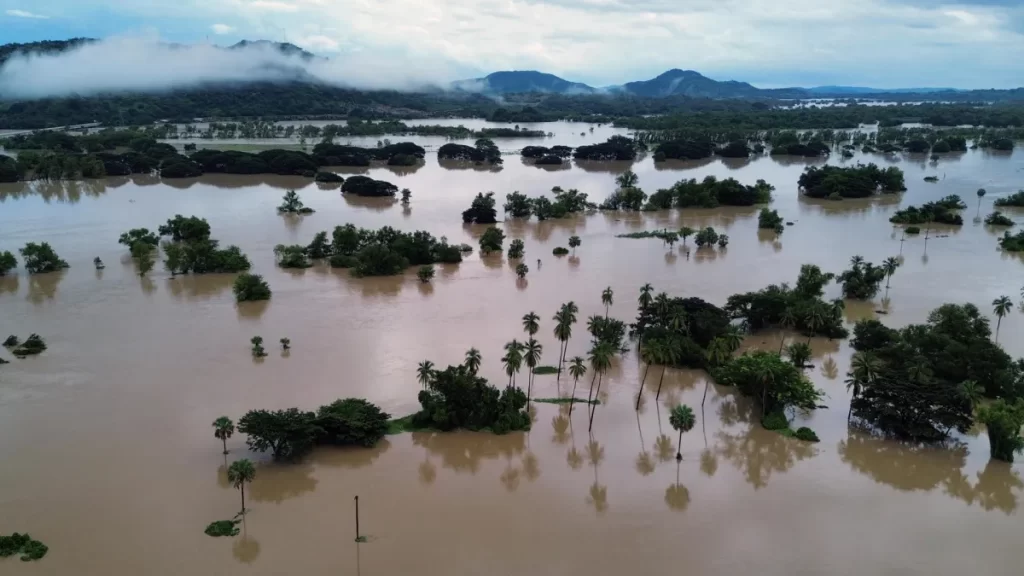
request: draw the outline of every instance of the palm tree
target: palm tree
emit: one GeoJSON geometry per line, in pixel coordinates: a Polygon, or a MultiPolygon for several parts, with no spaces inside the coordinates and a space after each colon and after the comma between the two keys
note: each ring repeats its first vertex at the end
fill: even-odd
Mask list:
{"type": "Polygon", "coordinates": [[[717,337],[712,341],[707,350],[706,355],[709,363],[713,366],[721,365],[729,359],[731,355],[731,352],[728,345],[723,337],[717,337]]]}
{"type": "Polygon", "coordinates": [[[636,186],[638,182],[638,176],[631,170],[627,170],[623,173],[616,177],[615,181],[619,188],[632,188],[636,186]]]}
{"type": "Polygon", "coordinates": [[[572,326],[576,321],[576,315],[578,309],[574,302],[571,301],[562,305],[560,310],[553,316],[556,323],[554,330],[554,335],[562,344],[559,357],[558,374],[559,378],[562,365],[564,361],[567,350],[568,341],[571,337],[572,331],[572,326]]]}
{"type": "Polygon", "coordinates": [[[682,433],[691,430],[695,424],[695,417],[691,407],[684,405],[678,405],[671,411],[669,420],[672,427],[679,432],[679,436],[676,460],[682,461],[681,448],[681,439],[682,433]]]}
{"type": "Polygon", "coordinates": [[[417,371],[418,375],[418,379],[422,387],[426,388],[433,378],[433,373],[434,363],[428,360],[425,360],[419,363],[417,371]]]}
{"type": "Polygon", "coordinates": [[[505,345],[506,354],[502,359],[506,372],[509,377],[509,382],[508,386],[511,387],[514,383],[514,377],[521,368],[523,360],[522,351],[522,344],[515,339],[505,345]]]}
{"type": "Polygon", "coordinates": [[[241,514],[245,515],[244,492],[244,487],[246,483],[250,483],[254,480],[256,473],[255,469],[251,461],[247,459],[241,459],[232,463],[227,470],[227,474],[228,480],[233,486],[241,491],[242,510],[241,514]]]}
{"type": "Polygon", "coordinates": [[[986,189],[982,188],[977,191],[978,204],[976,217],[980,215],[980,205],[982,201],[982,199],[986,194],[986,189]]]}
{"type": "Polygon", "coordinates": [[[894,257],[889,257],[883,262],[882,267],[886,274],[887,281],[886,285],[886,289],[888,289],[890,285],[891,276],[896,270],[900,265],[898,258],[894,257]]]}
{"type": "Polygon", "coordinates": [[[540,361],[543,349],[541,344],[531,337],[526,344],[524,350],[525,350],[524,359],[529,369],[528,382],[528,389],[527,398],[529,403],[532,392],[532,383],[534,376],[534,370],[540,361]]]}
{"type": "Polygon", "coordinates": [[[865,261],[864,256],[856,255],[851,258],[850,262],[852,267],[856,268],[862,265],[865,261]]]}
{"type": "Polygon", "coordinates": [[[1006,296],[1002,296],[992,301],[994,313],[997,315],[997,328],[995,336],[996,343],[998,340],[998,334],[1002,318],[1008,314],[1010,310],[1012,310],[1014,305],[1010,299],[1006,296]]]}
{"type": "Polygon", "coordinates": [[[613,305],[613,292],[611,288],[612,287],[608,287],[602,291],[601,299],[603,304],[606,306],[606,319],[608,316],[609,308],[612,303],[613,305]]]}
{"type": "MultiPolygon", "coordinates": [[[[598,343],[591,352],[591,364],[598,378],[595,398],[599,398],[600,388],[603,378],[603,373],[610,367],[612,356],[614,351],[608,343],[598,343]]],[[[592,429],[593,418],[596,411],[596,405],[592,404],[588,395],[588,404],[591,404],[591,410],[588,431],[592,429]]]]}
{"type": "Polygon", "coordinates": [[[221,416],[214,421],[212,425],[215,429],[215,437],[222,440],[223,448],[223,454],[228,454],[228,451],[226,447],[226,440],[232,436],[235,430],[235,427],[232,421],[226,416],[221,416]]]}
{"type": "Polygon", "coordinates": [[[656,340],[642,345],[640,349],[640,356],[647,365],[645,369],[641,383],[641,387],[639,391],[635,409],[638,411],[643,389],[647,374],[650,368],[651,364],[655,362],[661,352],[657,349],[660,347],[660,342],[656,340]]]}
{"type": "Polygon", "coordinates": [[[652,284],[648,283],[641,287],[640,292],[640,296],[638,299],[638,304],[641,310],[646,310],[650,306],[653,301],[652,293],[653,289],[652,284]]]}
{"type": "Polygon", "coordinates": [[[575,398],[575,392],[578,379],[582,377],[586,374],[587,369],[583,357],[577,356],[572,359],[568,369],[569,373],[574,379],[574,383],[571,397],[570,398],[569,415],[571,418],[571,414],[575,398]]]}
{"type": "Polygon", "coordinates": [[[970,403],[973,410],[983,398],[983,389],[975,380],[968,380],[960,383],[960,392],[970,403]]]}
{"type": "Polygon", "coordinates": [[[535,336],[539,329],[539,317],[536,313],[532,311],[522,317],[523,330],[528,333],[531,338],[535,336]]]}
{"type": "Polygon", "coordinates": [[[802,370],[810,359],[812,354],[810,346],[805,343],[798,342],[790,345],[787,349],[787,354],[792,364],[802,370]]]}
{"type": "Polygon", "coordinates": [[[762,412],[761,417],[763,421],[766,412],[767,394],[768,389],[774,382],[774,374],[770,368],[762,365],[763,366],[758,367],[755,377],[762,384],[762,412]]]}
{"type": "Polygon", "coordinates": [[[658,362],[662,365],[663,369],[660,377],[658,388],[656,394],[656,402],[660,397],[660,393],[662,389],[663,381],[668,365],[675,365],[678,360],[680,352],[679,342],[673,338],[663,342],[659,349],[660,355],[658,362]]]}
{"type": "Polygon", "coordinates": [[[784,333],[781,333],[779,355],[781,356],[785,341],[785,330],[790,330],[796,326],[797,322],[797,317],[793,307],[787,307],[784,311],[780,319],[780,323],[784,333]]]}
{"type": "Polygon", "coordinates": [[[808,344],[816,332],[823,327],[825,319],[825,315],[822,309],[822,305],[820,302],[813,305],[806,311],[805,315],[804,322],[808,330],[808,344]]]}
{"type": "Polygon", "coordinates": [[[730,355],[734,352],[739,349],[743,342],[744,336],[737,327],[730,327],[721,338],[723,341],[730,355]]]}
{"type": "Polygon", "coordinates": [[[477,373],[482,361],[482,357],[480,351],[474,347],[468,350],[465,355],[465,365],[471,373],[475,375],[477,373]]]}

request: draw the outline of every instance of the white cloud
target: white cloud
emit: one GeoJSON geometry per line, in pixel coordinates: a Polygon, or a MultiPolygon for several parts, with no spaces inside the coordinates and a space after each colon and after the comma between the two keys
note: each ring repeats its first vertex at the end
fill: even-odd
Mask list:
{"type": "Polygon", "coordinates": [[[254,0],[250,2],[242,2],[243,6],[246,7],[257,10],[272,12],[295,12],[299,10],[298,6],[285,2],[273,0],[254,0]]]}
{"type": "Polygon", "coordinates": [[[5,12],[9,16],[21,18],[36,19],[49,19],[50,17],[45,15],[37,14],[30,12],[18,9],[10,9],[5,12]]]}
{"type": "Polygon", "coordinates": [[[235,28],[231,26],[225,24],[217,23],[210,26],[211,29],[215,34],[222,35],[228,34],[234,32],[235,28]]]}
{"type": "Polygon", "coordinates": [[[323,35],[315,35],[300,37],[293,42],[299,46],[315,52],[337,52],[340,46],[338,41],[323,35]]]}

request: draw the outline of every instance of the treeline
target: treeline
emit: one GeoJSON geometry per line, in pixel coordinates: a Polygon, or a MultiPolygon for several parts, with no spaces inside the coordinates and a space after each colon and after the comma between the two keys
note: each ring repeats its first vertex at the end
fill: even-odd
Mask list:
{"type": "Polygon", "coordinates": [[[657,210],[673,208],[687,208],[691,207],[714,208],[720,206],[747,206],[770,203],[772,198],[771,192],[776,188],[760,178],[754,186],[744,185],[732,178],[719,180],[714,176],[708,176],[701,183],[694,179],[682,180],[667,189],[661,189],[650,195],[645,206],[649,210],[657,210]]]}
{"type": "Polygon", "coordinates": [[[452,264],[462,262],[462,252],[472,250],[467,246],[450,245],[444,237],[439,240],[426,231],[402,232],[389,227],[374,230],[359,228],[352,224],[335,227],[330,237],[326,231],[317,233],[310,245],[279,246],[274,250],[280,266],[290,268],[305,268],[311,266],[313,260],[328,260],[332,267],[350,269],[354,276],[381,276],[401,274],[408,267],[444,263],[452,264]]]}

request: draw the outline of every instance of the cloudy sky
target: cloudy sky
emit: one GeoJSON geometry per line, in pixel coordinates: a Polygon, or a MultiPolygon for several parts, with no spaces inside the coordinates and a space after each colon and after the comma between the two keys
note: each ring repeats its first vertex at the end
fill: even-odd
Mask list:
{"type": "Polygon", "coordinates": [[[0,43],[74,37],[144,36],[172,42],[230,44],[242,39],[266,39],[291,42],[321,55],[357,61],[429,62],[444,81],[504,69],[537,69],[598,86],[652,77],[669,68],[693,69],[719,80],[738,79],[764,87],[840,84],[888,88],[905,87],[1008,88],[1024,84],[1024,0],[582,0],[140,0],[0,0],[0,43]]]}

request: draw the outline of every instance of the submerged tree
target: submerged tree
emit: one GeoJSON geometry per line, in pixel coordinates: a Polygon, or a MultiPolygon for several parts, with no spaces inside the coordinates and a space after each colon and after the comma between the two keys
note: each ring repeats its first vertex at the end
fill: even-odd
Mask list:
{"type": "Polygon", "coordinates": [[[884,270],[886,278],[886,289],[890,288],[890,283],[891,277],[901,265],[900,260],[895,257],[889,257],[883,262],[882,269],[884,270]]]}
{"type": "Polygon", "coordinates": [[[270,300],[272,293],[270,287],[263,279],[261,275],[244,272],[235,279],[233,289],[237,302],[255,301],[270,300]]]}
{"type": "Polygon", "coordinates": [[[20,251],[24,261],[24,265],[29,274],[45,273],[52,272],[68,268],[68,263],[60,258],[49,244],[45,242],[40,243],[28,242],[20,251]]]}
{"type": "Polygon", "coordinates": [[[252,347],[251,349],[252,355],[257,358],[265,357],[267,354],[265,350],[262,345],[263,343],[263,338],[260,336],[253,336],[250,341],[252,347]]]}
{"type": "Polygon", "coordinates": [[[130,253],[138,268],[140,277],[145,276],[154,266],[154,254],[155,249],[153,245],[140,241],[131,245],[130,253]]]}
{"type": "Polygon", "coordinates": [[[503,248],[503,242],[505,238],[505,234],[500,228],[494,227],[489,227],[482,235],[479,242],[481,251],[484,255],[491,252],[500,252],[503,248]]]}
{"type": "Polygon", "coordinates": [[[516,266],[515,272],[520,280],[524,279],[529,271],[528,267],[525,263],[521,263],[516,266]]]}
{"type": "Polygon", "coordinates": [[[246,459],[241,459],[232,463],[229,467],[227,472],[228,480],[235,488],[240,490],[242,506],[241,513],[244,515],[246,511],[244,494],[245,492],[245,484],[250,483],[254,480],[256,473],[255,468],[250,460],[246,459]]]}
{"type": "Polygon", "coordinates": [[[17,260],[13,254],[9,251],[0,252],[0,276],[4,276],[11,270],[15,269],[17,266],[17,260]]]}
{"type": "Polygon", "coordinates": [[[310,214],[315,212],[312,208],[305,207],[297,193],[293,190],[288,190],[283,197],[283,202],[277,209],[278,212],[284,214],[310,214]]]}
{"type": "Polygon", "coordinates": [[[575,255],[575,248],[581,245],[581,240],[579,236],[573,235],[568,239],[568,244],[573,251],[573,255],[575,255]]]}
{"type": "Polygon", "coordinates": [[[1000,399],[981,409],[978,414],[979,420],[987,426],[990,443],[990,452],[991,458],[1013,463],[1015,454],[1024,450],[1024,439],[1020,434],[1021,427],[1024,426],[1024,406],[1019,399],[1012,404],[1000,399]]]}
{"type": "Polygon", "coordinates": [[[578,356],[572,358],[569,368],[568,368],[570,376],[574,379],[573,389],[570,397],[569,414],[570,418],[575,398],[576,387],[579,379],[580,378],[586,375],[587,368],[582,357],[578,356]]]}
{"type": "Polygon", "coordinates": [[[520,239],[514,239],[510,244],[507,255],[511,259],[518,259],[522,258],[525,254],[525,247],[524,242],[520,239]]]}
{"type": "Polygon", "coordinates": [[[683,433],[687,432],[693,428],[695,424],[695,416],[691,408],[685,405],[678,405],[671,411],[669,420],[672,427],[679,432],[679,436],[676,460],[680,462],[683,458],[681,452],[681,438],[683,433]]]}
{"type": "Polygon", "coordinates": [[[432,264],[428,264],[420,267],[417,272],[417,276],[419,280],[423,283],[428,283],[434,278],[435,274],[435,269],[432,264]]]}
{"type": "Polygon", "coordinates": [[[228,454],[228,451],[226,447],[226,440],[232,436],[235,430],[235,427],[232,421],[226,416],[220,416],[213,422],[213,426],[215,429],[215,437],[222,440],[223,450],[223,454],[228,454]]]}

